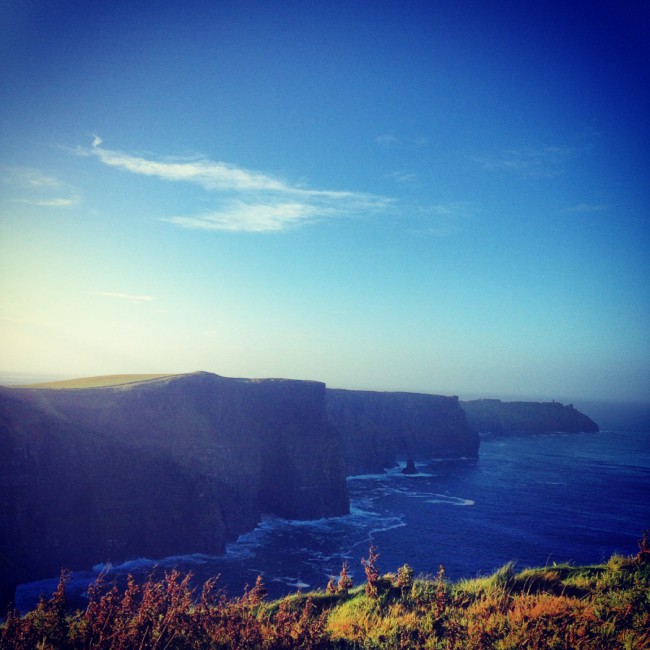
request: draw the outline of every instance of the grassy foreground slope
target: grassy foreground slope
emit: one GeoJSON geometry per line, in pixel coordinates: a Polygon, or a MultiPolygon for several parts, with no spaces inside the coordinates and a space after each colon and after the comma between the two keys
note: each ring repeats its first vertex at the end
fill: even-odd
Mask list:
{"type": "Polygon", "coordinates": [[[364,565],[368,582],[353,588],[345,566],[338,580],[332,579],[326,591],[294,595],[267,603],[262,579],[240,598],[228,598],[216,588],[216,581],[208,581],[199,594],[190,587],[190,576],[172,572],[139,586],[131,579],[124,591],[97,583],[89,588],[89,603],[85,611],[66,612],[65,575],[54,595],[22,618],[11,611],[0,631],[0,648],[174,648],[178,649],[311,648],[448,648],[485,649],[492,648],[641,649],[650,647],[650,553],[646,537],[636,558],[613,557],[604,565],[580,567],[561,565],[515,573],[510,564],[488,577],[448,584],[442,569],[436,579],[415,579],[406,565],[393,574],[380,575],[376,567],[377,556],[372,553],[364,565]]]}

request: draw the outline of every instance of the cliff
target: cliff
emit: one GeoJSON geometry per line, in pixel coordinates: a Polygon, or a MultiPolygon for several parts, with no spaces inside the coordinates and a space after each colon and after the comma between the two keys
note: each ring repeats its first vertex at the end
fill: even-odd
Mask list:
{"type": "Polygon", "coordinates": [[[397,392],[380,392],[327,389],[327,408],[331,423],[341,432],[349,474],[379,472],[409,458],[420,460],[433,458],[474,457],[478,455],[479,440],[477,434],[470,426],[457,398],[424,394],[397,392]]]}
{"type": "Polygon", "coordinates": [[[0,595],[6,603],[17,583],[58,574],[61,567],[80,568],[102,561],[198,552],[215,554],[224,551],[226,542],[253,528],[264,512],[303,519],[345,514],[349,508],[340,438],[327,419],[325,386],[321,383],[285,380],[245,380],[224,378],[208,373],[196,373],[110,387],[80,389],[0,388],[0,595]]]}
{"type": "Polygon", "coordinates": [[[461,403],[471,425],[480,432],[490,432],[496,435],[507,434],[533,434],[557,432],[575,433],[580,432],[595,432],[599,430],[598,425],[587,416],[576,409],[571,405],[563,405],[558,402],[505,402],[495,399],[482,399],[478,400],[466,401],[461,403]]]}

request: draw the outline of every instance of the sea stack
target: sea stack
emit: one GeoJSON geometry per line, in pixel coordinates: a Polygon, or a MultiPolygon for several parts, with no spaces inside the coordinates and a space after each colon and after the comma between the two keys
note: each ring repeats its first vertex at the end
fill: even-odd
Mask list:
{"type": "Polygon", "coordinates": [[[408,458],[406,465],[402,470],[402,474],[411,475],[418,474],[418,471],[412,458],[408,458]]]}

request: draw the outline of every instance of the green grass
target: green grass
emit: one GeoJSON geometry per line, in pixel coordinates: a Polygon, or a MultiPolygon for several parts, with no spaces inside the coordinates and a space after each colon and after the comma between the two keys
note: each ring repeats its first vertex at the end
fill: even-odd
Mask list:
{"type": "Polygon", "coordinates": [[[108,387],[149,381],[169,377],[178,376],[173,374],[121,374],[119,375],[109,375],[48,382],[39,383],[21,386],[21,388],[71,389],[78,389],[108,387]]]}
{"type": "Polygon", "coordinates": [[[527,648],[588,649],[598,650],[650,648],[650,566],[647,543],[637,557],[613,556],[606,564],[590,566],[555,565],[516,573],[511,563],[487,577],[448,583],[442,569],[437,577],[397,582],[397,573],[375,577],[375,590],[360,585],[339,590],[333,582],[327,591],[297,593],[269,603],[262,580],[239,598],[228,598],[209,581],[200,594],[190,587],[190,578],[175,571],[141,585],[131,581],[123,593],[110,585],[96,584],[90,588],[88,608],[72,613],[65,608],[65,574],[56,593],[22,618],[11,611],[0,631],[0,649],[110,648],[235,649],[255,648],[368,649],[393,648],[514,650],[527,648]]]}

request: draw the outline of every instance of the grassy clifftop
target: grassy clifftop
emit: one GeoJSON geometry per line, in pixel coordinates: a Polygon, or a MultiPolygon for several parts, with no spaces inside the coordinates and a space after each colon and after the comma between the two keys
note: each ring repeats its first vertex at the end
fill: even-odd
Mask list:
{"type": "Polygon", "coordinates": [[[120,374],[118,375],[108,375],[91,377],[77,378],[73,379],[39,383],[21,386],[21,388],[71,389],[95,388],[108,387],[150,381],[163,378],[177,376],[173,374],[120,374]]]}
{"type": "Polygon", "coordinates": [[[52,598],[22,618],[11,612],[0,632],[0,648],[212,648],[441,648],[575,648],[596,649],[621,648],[638,649],[650,647],[650,566],[647,542],[634,559],[614,555],[606,564],[581,567],[558,565],[516,573],[510,564],[488,577],[448,584],[442,569],[436,578],[415,580],[406,565],[393,574],[379,575],[373,555],[364,563],[368,582],[353,588],[344,569],[338,580],[332,579],[326,591],[295,595],[267,603],[262,579],[240,598],[226,598],[210,580],[199,595],[190,587],[190,577],[173,572],[139,586],[131,580],[123,593],[115,587],[94,584],[89,590],[89,603],[85,611],[65,612],[65,578],[52,598]]]}

